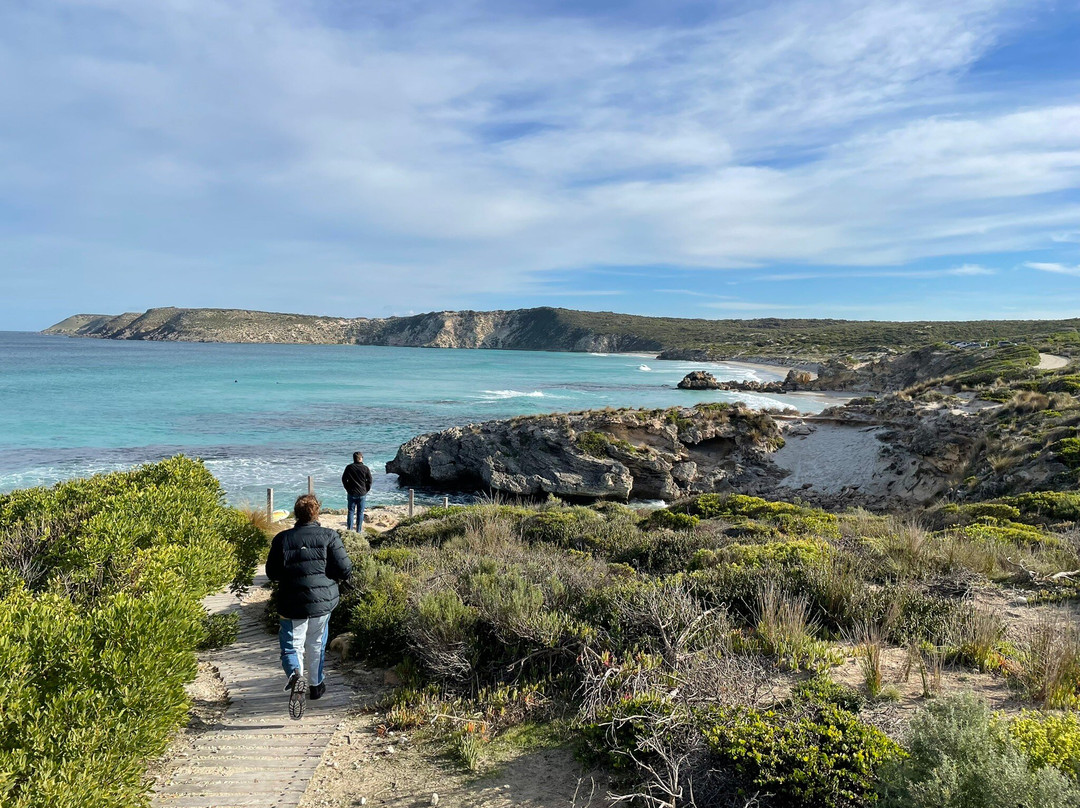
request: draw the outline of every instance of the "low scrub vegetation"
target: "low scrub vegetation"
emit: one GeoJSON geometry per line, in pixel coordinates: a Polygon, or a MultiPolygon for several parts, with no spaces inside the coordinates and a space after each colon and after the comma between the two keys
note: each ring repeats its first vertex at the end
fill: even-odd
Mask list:
{"type": "Polygon", "coordinates": [[[220,485],[200,463],[179,457],[131,471],[0,495],[0,678],[5,683],[0,712],[0,803],[11,808],[113,808],[146,805],[144,774],[147,760],[162,753],[171,732],[186,721],[188,703],[182,685],[195,676],[195,647],[226,642],[235,629],[228,619],[207,619],[199,599],[229,583],[237,590],[249,585],[266,535],[243,514],[223,506],[220,485]]]}
{"type": "MultiPolygon", "coordinates": [[[[357,632],[357,648],[375,663],[397,666],[404,683],[385,704],[390,729],[422,729],[471,770],[484,770],[488,750],[521,726],[564,726],[561,737],[577,736],[582,756],[611,768],[617,791],[652,805],[867,805],[878,800],[915,806],[931,763],[917,761],[917,735],[886,734],[875,723],[870,707],[893,693],[883,658],[897,651],[920,676],[927,700],[940,693],[945,671],[985,672],[1009,682],[1018,698],[1044,708],[1070,706],[1080,692],[1080,668],[1072,663],[1076,638],[1057,623],[1022,639],[1007,636],[1000,615],[965,598],[972,588],[1003,580],[1019,586],[1018,570],[1080,568],[1067,519],[1078,505],[1072,495],[1033,495],[893,517],[858,511],[836,514],[808,506],[737,495],[708,494],[648,512],[609,502],[585,508],[553,500],[532,508],[495,503],[428,511],[382,536],[377,547],[356,549],[357,587],[339,609],[338,628],[357,632]],[[832,681],[834,667],[854,657],[862,678],[857,690],[832,681]]],[[[1047,738],[1072,738],[1070,725],[1019,723],[1006,731],[987,713],[965,708],[1004,751],[1011,767],[1018,759],[1034,773],[1026,780],[1015,765],[1015,794],[1069,800],[1072,759],[1050,753],[1047,738]]]]}

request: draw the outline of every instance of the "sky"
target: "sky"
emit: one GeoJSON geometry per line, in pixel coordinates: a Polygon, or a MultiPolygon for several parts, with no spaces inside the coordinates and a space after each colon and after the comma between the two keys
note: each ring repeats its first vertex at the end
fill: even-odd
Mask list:
{"type": "Polygon", "coordinates": [[[659,0],[8,0],[0,15],[0,329],[37,330],[76,312],[117,313],[159,306],[230,307],[372,318],[435,310],[549,306],[688,317],[836,317],[854,320],[1080,317],[1080,1],[933,0],[771,2],[659,0]]]}

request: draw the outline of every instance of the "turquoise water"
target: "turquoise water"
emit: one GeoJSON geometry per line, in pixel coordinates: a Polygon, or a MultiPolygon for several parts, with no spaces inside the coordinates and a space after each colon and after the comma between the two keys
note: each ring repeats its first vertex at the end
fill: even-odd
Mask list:
{"type": "Polygon", "coordinates": [[[339,474],[355,449],[362,450],[376,477],[372,503],[405,502],[406,494],[383,468],[401,443],[421,433],[466,423],[525,414],[615,406],[657,407],[741,398],[754,406],[794,406],[807,411],[822,407],[812,399],[677,390],[675,385],[690,370],[707,368],[720,378],[776,378],[769,374],[731,365],[659,361],[644,356],[315,345],[241,345],[92,340],[0,331],[0,492],[133,466],[182,452],[205,460],[234,503],[263,503],[267,486],[275,488],[278,503],[286,504],[305,489],[308,474],[327,507],[344,506],[339,474]]]}

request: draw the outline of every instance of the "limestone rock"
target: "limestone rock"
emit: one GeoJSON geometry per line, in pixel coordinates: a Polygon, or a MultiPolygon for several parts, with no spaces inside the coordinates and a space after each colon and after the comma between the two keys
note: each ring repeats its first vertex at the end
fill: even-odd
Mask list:
{"type": "Polygon", "coordinates": [[[690,493],[720,490],[746,476],[748,468],[764,465],[766,455],[781,443],[778,425],[769,415],[738,405],[700,405],[694,408],[673,408],[669,410],[618,410],[522,417],[503,421],[491,421],[419,436],[402,445],[385,470],[399,476],[399,483],[454,490],[499,492],[522,497],[541,497],[549,494],[572,499],[672,499],[690,493]]]}
{"type": "Polygon", "coordinates": [[[719,383],[715,377],[710,373],[706,371],[691,371],[676,385],[681,389],[706,390],[712,390],[719,389],[719,383]]]}

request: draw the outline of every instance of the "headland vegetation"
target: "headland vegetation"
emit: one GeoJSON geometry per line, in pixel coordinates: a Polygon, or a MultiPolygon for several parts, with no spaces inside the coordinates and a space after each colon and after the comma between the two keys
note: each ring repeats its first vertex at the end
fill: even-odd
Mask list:
{"type": "Polygon", "coordinates": [[[316,343],[557,351],[650,352],[669,359],[715,360],[818,361],[849,355],[897,353],[937,342],[992,344],[1005,341],[1033,342],[1055,334],[1072,345],[1080,345],[1080,319],[893,322],[763,318],[718,320],[644,316],[543,307],[519,310],[438,312],[390,318],[348,318],[263,312],[234,309],[189,309],[168,307],[118,315],[76,314],[46,329],[45,333],[112,339],[224,342],[316,343]]]}

